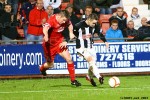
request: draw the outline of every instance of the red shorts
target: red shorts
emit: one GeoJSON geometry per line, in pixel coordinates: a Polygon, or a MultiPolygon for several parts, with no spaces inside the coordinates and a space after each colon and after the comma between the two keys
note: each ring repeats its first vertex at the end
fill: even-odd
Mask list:
{"type": "Polygon", "coordinates": [[[63,48],[61,49],[59,45],[61,44],[59,44],[55,46],[50,46],[50,44],[46,42],[46,44],[44,41],[42,45],[44,50],[44,55],[47,62],[53,62],[55,58],[56,55],[64,51],[65,50],[69,49],[67,48],[63,48]]]}

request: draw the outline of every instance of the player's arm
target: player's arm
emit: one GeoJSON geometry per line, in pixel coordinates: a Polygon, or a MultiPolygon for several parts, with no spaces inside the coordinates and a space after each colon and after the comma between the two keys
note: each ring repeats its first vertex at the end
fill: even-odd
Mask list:
{"type": "Polygon", "coordinates": [[[106,40],[106,39],[102,33],[100,33],[99,36],[101,40],[105,43],[107,49],[109,46],[109,45],[107,41],[106,40]]]}
{"type": "Polygon", "coordinates": [[[98,23],[95,27],[95,32],[93,33],[97,33],[100,39],[105,43],[107,49],[109,46],[109,45],[105,37],[101,32],[100,34],[100,25],[98,23]]]}
{"type": "MultiPolygon", "coordinates": [[[[75,37],[73,33],[73,28],[72,24],[69,24],[68,28],[69,32],[70,39],[73,39],[75,37]]],[[[66,48],[67,46],[67,42],[70,40],[68,38],[64,39],[64,41],[60,44],[60,48],[66,48]]]]}
{"type": "Polygon", "coordinates": [[[45,42],[48,42],[48,32],[49,28],[50,28],[48,24],[47,23],[43,25],[43,31],[44,37],[43,37],[45,42]]]}
{"type": "MultiPolygon", "coordinates": [[[[73,28],[72,24],[70,20],[68,20],[67,27],[68,25],[69,35],[70,39],[73,39],[75,37],[73,33],[73,28]]],[[[67,43],[69,40],[67,37],[66,40],[65,38],[61,44],[60,43],[60,48],[66,48],[67,47],[67,43]]]]}
{"type": "Polygon", "coordinates": [[[78,24],[79,23],[75,24],[73,31],[74,35],[78,38],[79,34],[79,31],[78,24]]]}
{"type": "Polygon", "coordinates": [[[68,27],[70,39],[76,38],[75,37],[75,35],[73,33],[73,26],[71,22],[69,23],[69,27],[68,27]]]}

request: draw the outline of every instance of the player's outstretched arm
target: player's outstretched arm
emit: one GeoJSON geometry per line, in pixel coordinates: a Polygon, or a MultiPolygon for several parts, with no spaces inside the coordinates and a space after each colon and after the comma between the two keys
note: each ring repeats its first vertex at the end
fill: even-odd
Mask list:
{"type": "Polygon", "coordinates": [[[75,37],[75,35],[73,33],[73,25],[71,23],[68,28],[69,29],[69,33],[70,39],[74,39],[75,37]]]}
{"type": "Polygon", "coordinates": [[[99,33],[99,36],[101,40],[105,43],[107,49],[108,47],[109,49],[109,44],[106,39],[104,35],[101,33],[99,33]]]}
{"type": "Polygon", "coordinates": [[[48,42],[48,33],[49,27],[48,26],[44,26],[43,29],[44,37],[43,38],[45,42],[48,42]]]}
{"type": "Polygon", "coordinates": [[[100,34],[100,28],[99,24],[95,26],[95,32],[93,33],[97,33],[100,39],[105,43],[107,49],[109,46],[109,45],[105,37],[101,32],[100,34]]]}

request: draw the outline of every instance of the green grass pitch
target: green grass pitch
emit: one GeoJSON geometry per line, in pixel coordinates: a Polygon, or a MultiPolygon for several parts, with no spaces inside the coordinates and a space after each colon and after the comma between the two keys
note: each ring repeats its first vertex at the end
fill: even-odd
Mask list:
{"type": "Polygon", "coordinates": [[[150,77],[149,75],[145,75],[143,76],[117,76],[120,78],[121,84],[119,87],[115,88],[110,88],[108,84],[108,79],[110,78],[109,76],[105,77],[104,85],[100,85],[96,79],[94,80],[96,81],[98,86],[96,87],[91,86],[91,84],[83,78],[77,78],[82,84],[82,86],[80,87],[71,86],[69,78],[59,78],[55,79],[51,78],[41,79],[31,79],[11,80],[0,80],[0,100],[150,100],[150,77]]]}

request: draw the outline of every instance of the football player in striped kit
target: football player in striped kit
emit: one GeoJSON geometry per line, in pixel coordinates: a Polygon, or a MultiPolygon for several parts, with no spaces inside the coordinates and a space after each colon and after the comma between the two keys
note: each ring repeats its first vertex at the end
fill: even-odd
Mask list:
{"type": "Polygon", "coordinates": [[[93,86],[96,86],[96,84],[93,78],[94,74],[99,81],[101,85],[102,83],[103,85],[104,78],[103,80],[103,76],[101,76],[96,65],[96,52],[94,51],[93,44],[93,34],[97,33],[102,41],[106,44],[106,48],[110,47],[109,46],[109,45],[106,40],[104,36],[100,32],[100,28],[98,24],[98,16],[96,14],[93,14],[89,15],[87,19],[82,21],[81,21],[75,25],[74,32],[74,33],[76,36],[77,37],[76,42],[76,47],[77,53],[81,56],[83,56],[85,60],[89,63],[88,74],[86,77],[87,80],[90,81],[93,86]]]}

